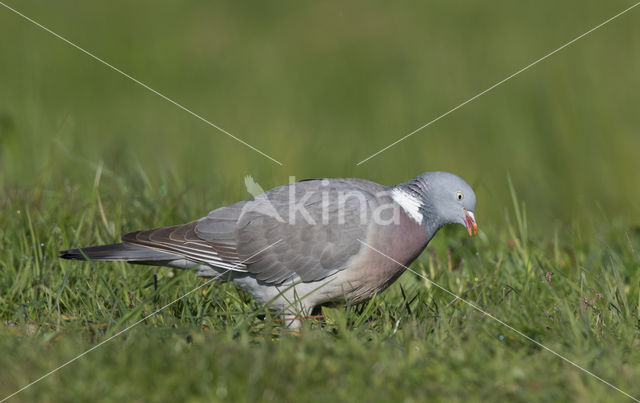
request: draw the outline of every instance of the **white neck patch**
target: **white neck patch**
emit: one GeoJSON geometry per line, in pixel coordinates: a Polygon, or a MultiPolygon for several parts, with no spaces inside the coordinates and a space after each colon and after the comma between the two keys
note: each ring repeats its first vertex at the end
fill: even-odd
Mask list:
{"type": "Polygon", "coordinates": [[[393,200],[401,206],[405,212],[410,217],[416,222],[420,224],[422,223],[423,216],[420,211],[420,207],[422,204],[419,199],[412,195],[398,188],[394,188],[391,192],[391,196],[393,200]]]}

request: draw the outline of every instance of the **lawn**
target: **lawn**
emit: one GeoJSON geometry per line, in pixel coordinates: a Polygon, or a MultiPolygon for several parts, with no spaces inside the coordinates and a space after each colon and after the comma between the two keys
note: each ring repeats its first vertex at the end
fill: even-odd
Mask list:
{"type": "Polygon", "coordinates": [[[471,2],[465,6],[448,2],[244,2],[111,2],[102,4],[32,1],[6,3],[282,163],[274,162],[48,33],[0,5],[0,235],[0,400],[94,347],[99,346],[12,397],[8,401],[626,401],[640,397],[640,123],[640,34],[639,6],[364,163],[355,164],[634,4],[626,1],[598,2],[471,2]],[[128,231],[191,221],[217,207],[248,198],[243,178],[250,174],[265,190],[288,182],[290,177],[358,177],[393,185],[430,170],[454,171],[476,189],[479,235],[470,239],[462,227],[444,227],[410,269],[389,289],[363,305],[326,307],[297,332],[290,332],[278,318],[231,285],[206,284],[191,273],[173,269],[110,263],[83,263],[57,259],[61,249],[116,241],[128,231]]]}

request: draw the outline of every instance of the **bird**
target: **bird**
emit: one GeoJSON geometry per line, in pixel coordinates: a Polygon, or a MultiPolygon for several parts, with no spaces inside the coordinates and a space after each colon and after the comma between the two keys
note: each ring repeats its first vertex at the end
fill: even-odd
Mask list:
{"type": "MultiPolygon", "coordinates": [[[[271,310],[279,313],[288,326],[294,328],[301,326],[301,320],[317,307],[327,304],[357,304],[368,300],[391,285],[422,252],[440,228],[448,224],[464,225],[470,237],[478,232],[475,214],[476,197],[473,190],[464,180],[452,173],[436,171],[423,173],[403,183],[387,186],[360,178],[338,178],[312,179],[289,183],[258,194],[249,199],[215,209],[202,218],[183,224],[125,233],[119,243],[64,250],[59,253],[62,259],[102,261],[124,261],[128,263],[190,269],[198,276],[221,282],[231,282],[271,310]]],[[[244,181],[254,194],[262,190],[251,178],[244,181]]]]}

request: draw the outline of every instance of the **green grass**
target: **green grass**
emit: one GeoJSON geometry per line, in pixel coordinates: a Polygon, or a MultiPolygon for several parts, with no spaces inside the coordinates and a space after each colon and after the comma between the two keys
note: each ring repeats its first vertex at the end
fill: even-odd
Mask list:
{"type": "MultiPolygon", "coordinates": [[[[569,399],[618,400],[623,396],[409,272],[389,290],[363,306],[324,309],[324,318],[307,321],[299,336],[290,335],[279,321],[231,285],[206,286],[18,395],[21,400],[83,400],[98,396],[108,400],[209,400],[352,399],[475,400],[488,399],[523,400],[569,399]]],[[[640,232],[613,227],[590,239],[581,239],[579,230],[555,231],[555,238],[527,240],[525,223],[520,226],[501,223],[470,240],[462,228],[447,228],[412,268],[626,391],[638,395],[639,364],[640,259],[635,249],[640,241],[640,232]]],[[[88,243],[110,241],[109,227],[100,222],[97,203],[93,200],[83,212],[72,202],[49,207],[61,218],[54,224],[33,205],[10,204],[5,208],[13,213],[0,236],[3,247],[0,282],[1,350],[0,392],[6,395],[202,284],[191,273],[158,268],[158,290],[154,291],[154,269],[115,263],[86,264],[55,259],[61,245],[77,243],[76,235],[92,227],[88,243]]],[[[131,217],[140,217],[146,205],[156,203],[162,212],[172,201],[150,192],[128,211],[131,217]]]]}
{"type": "MultiPolygon", "coordinates": [[[[521,4],[504,0],[456,6],[445,1],[391,4],[376,2],[199,3],[112,2],[100,5],[69,2],[11,2],[13,6],[285,163],[280,167],[0,7],[0,307],[0,399],[204,283],[191,273],[163,268],[63,261],[56,257],[60,249],[115,241],[129,230],[186,222],[222,205],[247,198],[242,178],[250,173],[264,189],[286,183],[290,174],[302,178],[330,176],[362,177],[391,185],[428,170],[449,170],[466,178],[477,191],[480,236],[469,239],[462,227],[445,228],[411,268],[637,398],[640,394],[640,223],[639,148],[640,50],[637,32],[638,8],[358,168],[355,163],[632,4],[628,2],[540,2],[521,4]]],[[[626,401],[625,396],[409,272],[387,291],[361,306],[324,308],[324,317],[306,321],[300,334],[290,334],[275,317],[231,285],[207,285],[17,395],[13,401],[226,401],[397,401],[626,401]]]]}

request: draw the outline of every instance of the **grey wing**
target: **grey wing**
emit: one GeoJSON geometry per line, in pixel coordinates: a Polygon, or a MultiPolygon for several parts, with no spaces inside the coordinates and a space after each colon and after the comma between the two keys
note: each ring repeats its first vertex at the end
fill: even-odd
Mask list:
{"type": "Polygon", "coordinates": [[[240,260],[233,244],[222,242],[218,244],[214,244],[199,237],[195,231],[198,220],[187,224],[126,233],[121,239],[126,243],[141,245],[165,252],[170,252],[178,256],[197,263],[201,263],[235,271],[247,271],[244,263],[240,260]]]}
{"type": "Polygon", "coordinates": [[[281,284],[287,280],[318,281],[347,267],[353,257],[358,254],[362,246],[359,240],[366,240],[370,214],[379,201],[376,194],[384,190],[382,186],[372,182],[356,179],[333,179],[327,181],[313,180],[275,188],[253,199],[217,209],[204,218],[187,224],[129,233],[123,236],[123,241],[140,245],[175,254],[195,262],[230,270],[251,273],[259,280],[269,284],[281,284]]]}
{"type": "Polygon", "coordinates": [[[251,273],[259,280],[269,284],[280,284],[288,280],[317,281],[333,274],[347,267],[353,257],[358,254],[363,245],[358,241],[366,239],[370,213],[377,202],[375,193],[384,189],[381,185],[366,181],[351,179],[332,179],[325,185],[319,180],[296,183],[293,190],[288,185],[273,189],[254,199],[212,211],[209,215],[198,222],[195,231],[199,237],[216,245],[222,242],[235,243],[236,257],[246,265],[246,271],[251,273]]]}

